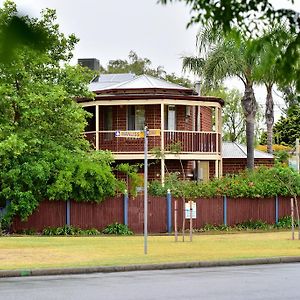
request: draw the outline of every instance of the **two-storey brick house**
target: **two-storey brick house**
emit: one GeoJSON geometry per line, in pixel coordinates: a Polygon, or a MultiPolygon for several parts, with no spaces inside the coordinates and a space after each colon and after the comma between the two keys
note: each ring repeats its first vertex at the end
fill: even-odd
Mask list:
{"type": "Polygon", "coordinates": [[[85,134],[96,149],[109,149],[114,155],[116,162],[142,163],[144,158],[143,145],[143,139],[123,138],[115,137],[115,131],[132,131],[143,130],[145,124],[151,129],[160,129],[160,136],[152,136],[148,137],[149,149],[149,179],[164,179],[167,172],[178,172],[182,173],[181,160],[186,177],[202,180],[206,180],[214,176],[219,177],[222,173],[222,166],[221,147],[222,143],[221,124],[221,109],[223,102],[221,98],[200,96],[192,89],[186,88],[160,79],[145,75],[137,76],[133,74],[108,74],[97,77],[90,85],[90,89],[96,94],[95,99],[87,100],[77,100],[93,116],[89,121],[85,134]],[[181,151],[179,155],[169,152],[170,145],[178,143],[181,151]],[[164,155],[158,159],[152,152],[153,148],[159,149],[164,155]]]}

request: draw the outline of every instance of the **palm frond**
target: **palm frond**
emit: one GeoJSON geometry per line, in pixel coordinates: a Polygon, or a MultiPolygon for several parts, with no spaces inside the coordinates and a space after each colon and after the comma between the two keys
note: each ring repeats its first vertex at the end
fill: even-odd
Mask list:
{"type": "Polygon", "coordinates": [[[205,63],[204,59],[196,56],[192,56],[188,57],[183,57],[183,71],[187,71],[191,72],[196,75],[201,75],[203,71],[203,68],[205,63]]]}

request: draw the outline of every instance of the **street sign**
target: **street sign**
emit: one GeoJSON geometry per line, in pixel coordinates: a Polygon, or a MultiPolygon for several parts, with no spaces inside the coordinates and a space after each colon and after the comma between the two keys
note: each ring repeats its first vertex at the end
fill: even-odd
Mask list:
{"type": "Polygon", "coordinates": [[[161,134],[161,133],[160,129],[149,129],[148,132],[148,136],[160,136],[161,134]]]}
{"type": "Polygon", "coordinates": [[[115,131],[115,137],[132,138],[144,138],[144,131],[134,131],[128,130],[130,131],[115,131]]]}
{"type": "MultiPolygon", "coordinates": [[[[115,137],[132,138],[144,138],[144,131],[140,130],[129,130],[127,131],[115,131],[115,137]]],[[[160,136],[160,129],[149,129],[147,132],[147,136],[160,136]]]]}

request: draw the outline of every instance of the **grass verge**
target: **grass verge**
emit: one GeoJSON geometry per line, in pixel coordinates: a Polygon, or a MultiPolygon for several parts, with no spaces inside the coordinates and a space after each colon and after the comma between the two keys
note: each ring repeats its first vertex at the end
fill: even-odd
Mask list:
{"type": "Polygon", "coordinates": [[[300,240],[291,240],[291,232],[270,232],[268,233],[250,233],[215,235],[194,235],[192,243],[188,241],[175,243],[172,236],[149,236],[148,241],[148,255],[143,255],[143,236],[113,237],[34,237],[30,236],[16,237],[0,237],[0,270],[47,268],[66,267],[101,266],[179,262],[218,260],[284,256],[300,256],[300,240]]]}

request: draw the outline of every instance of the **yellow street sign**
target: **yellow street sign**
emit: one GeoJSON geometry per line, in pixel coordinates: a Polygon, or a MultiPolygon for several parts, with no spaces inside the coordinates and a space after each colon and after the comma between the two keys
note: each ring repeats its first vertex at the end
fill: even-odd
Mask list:
{"type": "Polygon", "coordinates": [[[160,129],[149,129],[148,132],[148,136],[160,136],[161,134],[161,133],[160,129]]]}

